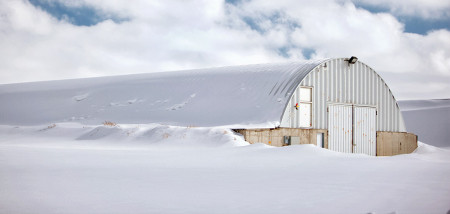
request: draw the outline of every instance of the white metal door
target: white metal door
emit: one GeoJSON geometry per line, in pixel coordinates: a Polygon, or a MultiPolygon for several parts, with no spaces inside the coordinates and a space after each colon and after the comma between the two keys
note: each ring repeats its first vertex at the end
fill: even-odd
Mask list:
{"type": "Polygon", "coordinates": [[[376,108],[372,107],[363,107],[355,106],[354,109],[353,121],[354,125],[353,132],[353,153],[361,153],[376,156],[376,108]]]}
{"type": "Polygon", "coordinates": [[[328,138],[328,147],[330,150],[348,153],[352,153],[352,106],[348,105],[330,105],[328,111],[329,111],[328,116],[328,129],[329,133],[328,138]]]}

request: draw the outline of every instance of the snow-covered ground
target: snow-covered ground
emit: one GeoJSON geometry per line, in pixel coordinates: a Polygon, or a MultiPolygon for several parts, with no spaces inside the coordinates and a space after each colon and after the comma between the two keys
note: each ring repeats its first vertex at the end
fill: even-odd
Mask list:
{"type": "MultiPolygon", "coordinates": [[[[432,146],[450,146],[449,126],[450,105],[448,100],[438,101],[408,101],[400,102],[408,131],[419,135],[419,139],[425,142],[412,154],[389,157],[374,157],[363,155],[337,153],[310,145],[294,146],[278,148],[260,144],[250,145],[229,129],[212,126],[228,124],[253,125],[257,122],[273,128],[273,119],[260,120],[260,114],[254,114],[250,124],[243,124],[241,115],[229,110],[234,105],[229,103],[213,103],[223,114],[208,114],[220,117],[221,121],[205,115],[204,103],[196,103],[199,97],[222,97],[213,92],[204,90],[173,93],[169,89],[164,93],[147,93],[158,89],[153,86],[163,82],[149,82],[141,79],[146,75],[92,79],[4,85],[0,87],[0,197],[0,213],[447,213],[450,209],[450,150],[432,146]],[[168,126],[157,124],[115,124],[114,118],[124,123],[142,123],[149,116],[160,123],[175,121],[181,115],[186,116],[181,124],[189,124],[193,117],[210,128],[168,126]],[[148,90],[138,90],[134,88],[138,83],[146,86],[148,90]],[[95,91],[86,90],[89,85],[98,85],[95,91]],[[132,97],[128,96],[123,90],[133,91],[132,97]],[[106,118],[114,121],[100,124],[106,118]]],[[[232,77],[228,83],[239,84],[230,88],[237,91],[221,91],[226,95],[239,93],[250,94],[252,87],[241,85],[232,77]]],[[[190,88],[182,84],[184,77],[179,75],[180,84],[170,84],[175,87],[190,88]]],[[[261,104],[267,109],[255,108],[265,112],[275,107],[261,104]]],[[[280,107],[282,99],[278,98],[274,105],[280,107]]],[[[216,79],[217,73],[204,76],[216,79]]],[[[216,83],[211,82],[212,89],[216,83]]]]}
{"type": "Polygon", "coordinates": [[[165,126],[153,124],[147,125],[108,125],[88,126],[77,123],[58,123],[34,126],[0,126],[0,213],[446,213],[450,208],[450,151],[423,144],[412,154],[389,157],[374,157],[333,152],[310,145],[294,146],[277,148],[261,144],[248,145],[241,137],[225,128],[198,128],[165,126]]]}

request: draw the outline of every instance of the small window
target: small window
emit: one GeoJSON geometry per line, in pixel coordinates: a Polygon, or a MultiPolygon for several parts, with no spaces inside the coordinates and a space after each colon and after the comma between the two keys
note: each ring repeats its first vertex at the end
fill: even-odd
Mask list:
{"type": "Polygon", "coordinates": [[[308,102],[312,102],[312,97],[311,90],[312,92],[311,88],[305,88],[301,87],[300,90],[300,99],[301,103],[303,101],[308,102]]]}
{"type": "Polygon", "coordinates": [[[300,127],[312,127],[312,88],[310,87],[301,87],[300,90],[300,101],[298,111],[300,119],[300,127]]]}

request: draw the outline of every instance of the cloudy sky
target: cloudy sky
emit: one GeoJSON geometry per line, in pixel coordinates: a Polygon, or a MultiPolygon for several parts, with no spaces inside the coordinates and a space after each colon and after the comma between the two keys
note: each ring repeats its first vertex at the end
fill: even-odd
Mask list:
{"type": "Polygon", "coordinates": [[[398,99],[450,98],[450,0],[298,0],[177,0],[154,1],[144,0],[127,1],[119,0],[0,0],[0,84],[9,83],[152,72],[246,64],[292,61],[330,57],[348,57],[354,55],[377,71],[387,82],[398,99]]]}

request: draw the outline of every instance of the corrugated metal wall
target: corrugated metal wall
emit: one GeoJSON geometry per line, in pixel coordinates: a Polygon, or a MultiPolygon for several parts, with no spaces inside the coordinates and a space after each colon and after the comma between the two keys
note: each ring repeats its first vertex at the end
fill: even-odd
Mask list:
{"type": "MultiPolygon", "coordinates": [[[[328,129],[327,116],[327,108],[329,104],[337,103],[363,105],[375,106],[377,110],[377,131],[382,131],[405,132],[406,130],[396,101],[387,85],[375,71],[363,63],[359,62],[349,66],[348,63],[342,59],[332,59],[323,63],[317,67],[306,76],[300,84],[300,86],[309,86],[313,87],[313,95],[312,128],[317,129],[328,129]]],[[[298,99],[299,89],[297,88],[292,97],[286,109],[281,122],[281,127],[289,127],[298,128],[298,121],[299,117],[294,106],[298,99]]]]}

